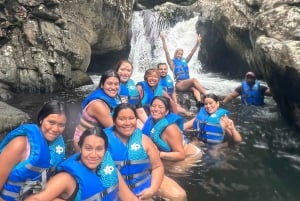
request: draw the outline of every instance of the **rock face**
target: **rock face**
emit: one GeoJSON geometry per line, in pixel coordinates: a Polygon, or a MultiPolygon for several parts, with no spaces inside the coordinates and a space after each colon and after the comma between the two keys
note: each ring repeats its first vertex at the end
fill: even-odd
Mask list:
{"type": "Polygon", "coordinates": [[[10,97],[10,91],[44,92],[48,93],[65,88],[71,88],[92,83],[86,72],[89,64],[92,51],[100,54],[125,48],[128,44],[128,31],[133,5],[133,0],[74,0],[70,1],[64,0],[11,0],[7,1],[0,1],[0,81],[1,91],[8,93],[5,95],[1,95],[2,100],[10,97]]]}
{"type": "Polygon", "coordinates": [[[222,1],[216,0],[203,0],[195,3],[192,8],[201,13],[197,29],[203,36],[199,57],[205,69],[218,72],[223,72],[242,79],[246,71],[251,70],[255,72],[267,82],[272,91],[274,98],[278,105],[281,112],[286,119],[300,130],[300,27],[300,0],[289,0],[285,1],[275,0],[226,0],[222,1]]]}

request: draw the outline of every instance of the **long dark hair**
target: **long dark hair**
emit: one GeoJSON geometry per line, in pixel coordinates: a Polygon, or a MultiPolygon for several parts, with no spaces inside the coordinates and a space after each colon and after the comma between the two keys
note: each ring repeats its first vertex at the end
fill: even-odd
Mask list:
{"type": "Polygon", "coordinates": [[[103,139],[104,141],[105,146],[105,150],[107,150],[108,146],[108,139],[106,135],[103,130],[99,127],[92,127],[94,128],[90,128],[84,131],[82,135],[80,137],[78,144],[79,147],[82,148],[85,138],[91,135],[94,135],[98,137],[103,139]]]}
{"type": "Polygon", "coordinates": [[[128,109],[132,110],[136,118],[137,118],[137,114],[136,109],[135,107],[127,103],[123,103],[118,105],[117,106],[115,109],[112,118],[113,116],[113,121],[115,122],[118,116],[120,111],[124,109],[128,109]]]}
{"type": "Polygon", "coordinates": [[[37,122],[38,126],[41,126],[41,121],[49,115],[52,114],[64,114],[67,118],[67,110],[66,106],[63,102],[56,100],[52,100],[44,104],[38,113],[37,118],[37,122]]]}
{"type": "Polygon", "coordinates": [[[116,77],[119,81],[120,83],[120,78],[118,74],[117,74],[115,70],[110,69],[110,70],[105,71],[102,75],[99,83],[99,86],[101,89],[107,79],[111,77],[116,77]]]}

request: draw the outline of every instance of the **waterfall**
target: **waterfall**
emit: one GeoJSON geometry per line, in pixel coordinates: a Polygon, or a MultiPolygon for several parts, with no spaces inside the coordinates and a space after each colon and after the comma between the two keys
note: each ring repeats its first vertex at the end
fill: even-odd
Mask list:
{"type": "MultiPolygon", "coordinates": [[[[196,36],[197,34],[195,29],[198,18],[197,16],[186,21],[179,22],[173,27],[160,16],[159,13],[149,10],[143,11],[137,11],[133,13],[132,23],[131,50],[129,56],[129,60],[133,63],[135,74],[134,72],[133,78],[141,79],[145,70],[151,67],[156,67],[157,64],[161,62],[166,62],[165,55],[159,35],[161,31],[166,33],[166,40],[171,57],[172,57],[176,49],[181,47],[184,51],[184,57],[189,53],[194,46],[196,42],[196,36]]],[[[197,57],[198,52],[196,52],[189,63],[191,69],[191,73],[201,71],[201,64],[197,57]]],[[[168,73],[172,75],[171,71],[168,73]]]]}

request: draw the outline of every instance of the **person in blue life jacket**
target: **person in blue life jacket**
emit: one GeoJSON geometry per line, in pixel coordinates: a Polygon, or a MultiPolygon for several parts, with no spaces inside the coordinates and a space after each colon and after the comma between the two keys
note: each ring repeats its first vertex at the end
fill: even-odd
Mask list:
{"type": "Polygon", "coordinates": [[[44,103],[37,115],[37,123],[30,123],[21,125],[7,134],[0,144],[0,200],[13,201],[23,200],[25,197],[42,189],[48,179],[53,173],[58,165],[64,160],[65,154],[65,144],[62,135],[66,125],[67,119],[67,109],[64,103],[54,100],[44,103]]]}
{"type": "Polygon", "coordinates": [[[77,151],[79,150],[78,143],[80,136],[86,128],[91,128],[97,126],[103,128],[109,127],[113,125],[112,114],[116,106],[121,103],[120,97],[119,96],[120,78],[117,73],[113,70],[106,70],[102,75],[99,84],[99,86],[84,99],[81,105],[81,116],[79,124],[76,126],[74,135],[73,139],[75,150],[77,151]]]}
{"type": "Polygon", "coordinates": [[[138,121],[138,127],[141,128],[147,117],[147,115],[144,109],[141,104],[141,98],[140,98],[138,90],[134,80],[131,77],[133,73],[133,67],[132,63],[127,60],[120,60],[117,65],[116,67],[116,71],[118,74],[120,78],[120,88],[119,93],[121,100],[122,103],[128,103],[135,106],[139,118],[138,121]]]}
{"type": "Polygon", "coordinates": [[[245,79],[243,80],[241,85],[237,87],[234,91],[226,96],[223,101],[224,103],[229,102],[235,98],[239,96],[241,96],[241,102],[242,104],[258,106],[262,106],[265,104],[264,101],[264,97],[267,96],[271,96],[272,94],[269,88],[260,84],[260,83],[256,78],[256,76],[254,72],[247,72],[245,75],[245,79]]]}
{"type": "Polygon", "coordinates": [[[160,75],[159,71],[155,68],[150,68],[145,71],[144,77],[144,81],[141,81],[137,83],[137,88],[141,99],[141,103],[148,116],[150,112],[150,104],[152,100],[155,96],[164,96],[170,99],[171,103],[171,108],[174,113],[177,113],[177,107],[175,103],[164,89],[163,86],[159,85],[160,75]]]}
{"type": "Polygon", "coordinates": [[[220,108],[220,103],[218,97],[214,94],[207,94],[204,98],[204,107],[201,107],[196,117],[184,123],[184,130],[192,129],[195,134],[197,138],[204,142],[212,144],[216,144],[221,143],[228,139],[236,143],[241,142],[242,138],[239,132],[236,128],[234,122],[228,117],[229,113],[227,109],[220,108]]]}
{"type": "Polygon", "coordinates": [[[194,116],[194,113],[189,111],[182,107],[181,106],[177,101],[177,94],[174,86],[174,82],[171,77],[168,73],[168,67],[166,63],[158,63],[157,66],[158,72],[159,70],[160,76],[159,85],[163,86],[165,90],[168,94],[172,100],[176,104],[178,113],[182,114],[186,116],[194,116]]]}
{"type": "Polygon", "coordinates": [[[103,129],[108,137],[109,145],[109,151],[113,159],[116,163],[120,172],[125,179],[125,181],[135,195],[137,195],[140,200],[151,200],[154,195],[172,201],[181,201],[186,200],[186,192],[172,179],[164,175],[164,168],[157,149],[151,139],[147,136],[143,134],[141,130],[137,128],[137,115],[134,107],[126,103],[122,103],[115,108],[115,113],[113,114],[114,126],[109,128],[103,129]]]}
{"type": "Polygon", "coordinates": [[[26,201],[41,201],[64,200],[80,201],[87,200],[117,201],[119,200],[136,201],[139,199],[130,191],[119,172],[110,154],[107,150],[108,146],[108,141],[107,137],[101,128],[97,127],[86,129],[82,134],[78,143],[81,151],[72,155],[58,166],[58,173],[51,178],[47,183],[45,189],[38,193],[27,198],[26,201]]]}
{"type": "Polygon", "coordinates": [[[172,60],[166,43],[166,38],[165,33],[161,32],[160,35],[167,62],[174,75],[175,85],[176,90],[184,92],[184,91],[188,91],[192,90],[195,98],[197,102],[197,106],[199,107],[204,104],[203,103],[201,96],[206,94],[206,92],[204,88],[196,78],[190,78],[188,63],[200,45],[201,39],[200,33],[199,35],[198,33],[197,38],[195,46],[193,48],[186,58],[183,58],[183,53],[184,53],[183,49],[179,48],[175,51],[173,59],[172,60]]]}
{"type": "Polygon", "coordinates": [[[161,96],[156,96],[153,100],[150,107],[150,115],[144,125],[143,133],[149,136],[158,148],[160,152],[160,157],[164,163],[165,168],[166,166],[166,171],[174,173],[186,173],[202,156],[202,152],[200,148],[189,142],[188,138],[184,136],[183,131],[184,119],[180,116],[171,112],[170,109],[170,102],[168,98],[161,96]]]}

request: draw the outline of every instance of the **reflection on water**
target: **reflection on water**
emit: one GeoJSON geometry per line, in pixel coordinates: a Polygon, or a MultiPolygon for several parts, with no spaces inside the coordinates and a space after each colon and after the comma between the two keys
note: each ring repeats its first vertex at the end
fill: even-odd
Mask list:
{"type": "MultiPolygon", "coordinates": [[[[262,108],[250,106],[241,106],[238,99],[231,103],[227,103],[224,107],[231,111],[231,117],[234,121],[243,138],[243,142],[238,145],[229,144],[225,143],[220,145],[202,148],[205,153],[202,159],[184,175],[170,175],[184,187],[187,191],[189,201],[210,200],[219,201],[238,201],[242,200],[251,201],[298,201],[300,196],[299,188],[300,184],[300,143],[299,134],[289,126],[286,123],[278,113],[276,106],[272,98],[268,97],[266,106],[262,108]]],[[[35,114],[43,103],[51,99],[58,99],[67,102],[69,110],[69,121],[66,130],[64,134],[67,141],[68,151],[69,154],[73,152],[73,148],[72,139],[75,126],[78,120],[78,114],[81,102],[84,96],[95,88],[99,80],[99,76],[92,75],[95,85],[85,86],[74,90],[48,95],[35,94],[31,95],[22,95],[8,103],[29,113],[34,120],[35,114]]],[[[202,74],[201,78],[207,82],[207,86],[217,86],[220,82],[225,83],[223,89],[232,88],[240,83],[236,81],[229,81],[215,74],[202,74]]],[[[220,95],[225,93],[219,89],[220,95]]]]}

